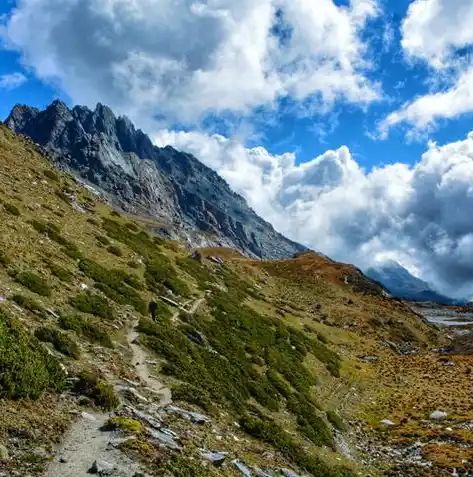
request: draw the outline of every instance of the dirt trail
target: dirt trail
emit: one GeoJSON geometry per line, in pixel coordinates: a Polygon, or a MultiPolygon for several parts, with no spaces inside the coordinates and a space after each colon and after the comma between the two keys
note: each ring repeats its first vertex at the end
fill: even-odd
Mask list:
{"type": "Polygon", "coordinates": [[[129,476],[140,471],[140,467],[120,451],[108,445],[114,439],[114,433],[100,430],[108,420],[108,414],[90,414],[76,422],[65,434],[62,445],[58,450],[56,455],[43,477],[86,477],[91,476],[88,472],[95,460],[112,463],[116,468],[113,475],[120,476],[129,476]]]}
{"type": "Polygon", "coordinates": [[[134,328],[139,324],[135,322],[135,325],[128,335],[128,342],[132,352],[132,362],[138,376],[146,385],[151,391],[160,396],[160,405],[165,406],[172,403],[171,391],[167,388],[155,377],[151,375],[147,361],[149,359],[143,348],[140,345],[138,339],[139,334],[134,328]]]}
{"type": "MultiPolygon", "coordinates": [[[[63,438],[63,442],[58,449],[55,457],[46,470],[44,477],[87,477],[94,461],[103,461],[113,464],[117,469],[112,473],[118,477],[133,475],[141,470],[139,466],[117,449],[109,444],[116,436],[114,432],[101,430],[108,420],[109,415],[97,413],[92,414],[84,413],[81,417],[66,433],[63,438]]],[[[139,335],[136,329],[138,323],[136,321],[126,337],[132,353],[132,364],[141,381],[154,393],[159,397],[159,405],[163,407],[172,403],[171,391],[167,388],[155,377],[151,373],[148,367],[148,356],[146,352],[140,345],[138,340],[139,335]]],[[[193,303],[188,312],[194,314],[206,298],[200,298],[193,303]]]]}

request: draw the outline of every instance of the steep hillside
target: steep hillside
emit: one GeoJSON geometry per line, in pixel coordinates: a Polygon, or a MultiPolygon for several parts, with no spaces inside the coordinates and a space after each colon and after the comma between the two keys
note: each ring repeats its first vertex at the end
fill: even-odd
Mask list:
{"type": "Polygon", "coordinates": [[[168,230],[188,238],[194,243],[217,243],[237,248],[253,256],[265,258],[279,258],[288,257],[305,248],[281,236],[272,227],[253,212],[242,197],[232,192],[227,183],[214,172],[191,155],[177,151],[171,147],[161,148],[155,147],[149,138],[140,130],[136,130],[131,122],[125,117],[116,118],[108,107],[98,104],[94,112],[83,106],[74,107],[71,111],[63,102],[55,101],[44,111],[26,106],[15,106],[5,124],[13,131],[29,137],[48,151],[60,167],[75,173],[92,184],[107,196],[115,205],[128,212],[157,219],[166,224],[168,230]]]}
{"type": "Polygon", "coordinates": [[[473,412],[466,394],[469,388],[471,357],[446,357],[428,350],[438,341],[438,333],[400,302],[387,298],[383,288],[368,280],[358,269],[309,253],[286,260],[268,262],[246,258],[232,249],[208,248],[193,251],[149,233],[159,224],[115,212],[66,173],[55,171],[33,143],[0,126],[0,415],[0,475],[84,477],[92,473],[121,476],[162,475],[171,477],[228,476],[313,476],[318,477],[450,475],[453,467],[468,473],[472,470],[469,458],[473,412]],[[444,421],[431,421],[428,414],[437,409],[448,412],[444,421]],[[384,428],[381,420],[393,420],[384,428]],[[437,441],[449,447],[435,447],[437,441]]]}

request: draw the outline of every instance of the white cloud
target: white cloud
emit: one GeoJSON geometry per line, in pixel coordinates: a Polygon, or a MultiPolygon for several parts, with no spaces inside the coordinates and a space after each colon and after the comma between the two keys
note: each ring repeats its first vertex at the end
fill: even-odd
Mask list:
{"type": "Polygon", "coordinates": [[[27,80],[26,76],[21,73],[15,71],[15,73],[0,75],[0,89],[10,90],[15,89],[23,85],[27,80]]]}
{"type": "Polygon", "coordinates": [[[77,103],[92,105],[99,100],[142,123],[158,115],[168,121],[197,121],[204,115],[226,113],[246,114],[256,107],[275,107],[279,98],[288,97],[301,102],[316,102],[328,109],[340,98],[356,104],[366,104],[380,98],[379,86],[368,79],[364,72],[371,67],[361,35],[367,21],[379,13],[375,0],[352,0],[349,7],[336,6],[333,0],[164,0],[20,0],[7,20],[3,35],[8,46],[21,52],[24,64],[33,69],[39,78],[55,82],[77,103]]]}
{"type": "Polygon", "coordinates": [[[431,91],[408,102],[398,110],[388,115],[378,127],[382,137],[386,137],[390,128],[401,123],[409,123],[417,132],[435,129],[438,119],[450,119],[473,111],[473,66],[470,51],[473,47],[473,3],[469,0],[415,0],[409,7],[407,15],[402,24],[402,47],[407,58],[414,62],[421,61],[430,69],[431,75],[428,81],[431,85],[431,91]]]}
{"type": "Polygon", "coordinates": [[[473,208],[473,131],[465,140],[441,146],[430,143],[427,150],[415,165],[395,164],[376,169],[367,173],[356,163],[346,146],[325,153],[304,164],[297,164],[295,154],[272,155],[262,147],[250,149],[244,147],[237,141],[216,135],[210,136],[195,132],[175,132],[164,130],[155,135],[155,144],[172,146],[192,153],[221,174],[235,190],[243,195],[256,212],[273,223],[278,230],[290,237],[338,259],[365,266],[377,260],[391,258],[399,261],[412,270],[418,271],[422,277],[433,282],[444,293],[456,295],[471,295],[473,288],[473,224],[470,212],[473,208]]]}

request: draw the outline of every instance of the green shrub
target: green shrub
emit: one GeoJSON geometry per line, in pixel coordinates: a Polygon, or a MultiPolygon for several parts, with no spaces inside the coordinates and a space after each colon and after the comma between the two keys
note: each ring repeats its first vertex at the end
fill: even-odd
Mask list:
{"type": "Polygon", "coordinates": [[[122,251],[119,247],[114,245],[110,245],[107,249],[108,252],[118,257],[122,257],[123,256],[123,252],[122,251]]]}
{"type": "Polygon", "coordinates": [[[115,416],[110,418],[107,422],[107,427],[113,430],[119,429],[123,431],[137,434],[142,432],[143,428],[142,424],[137,420],[129,418],[119,416],[115,416]]]}
{"type": "Polygon", "coordinates": [[[15,216],[20,216],[21,214],[21,213],[18,207],[13,204],[9,203],[4,203],[3,205],[4,209],[12,215],[15,216]]]}
{"type": "Polygon", "coordinates": [[[61,328],[74,331],[79,335],[83,336],[93,343],[98,343],[109,348],[113,348],[113,344],[109,335],[105,329],[88,317],[83,317],[78,314],[74,315],[71,314],[67,315],[61,315],[58,323],[61,328]]]}
{"type": "Polygon", "coordinates": [[[161,254],[157,254],[153,256],[152,261],[146,263],[145,278],[148,284],[149,289],[153,291],[161,291],[163,286],[169,289],[175,294],[183,296],[188,296],[190,293],[189,289],[185,283],[178,278],[176,271],[167,257],[161,254]]]}
{"type": "Polygon", "coordinates": [[[176,260],[176,264],[183,270],[196,279],[198,284],[201,289],[206,289],[206,283],[215,281],[210,269],[205,265],[189,257],[176,260]]]}
{"type": "Polygon", "coordinates": [[[35,335],[37,339],[43,342],[48,342],[52,344],[57,351],[65,355],[75,359],[79,359],[80,355],[79,349],[77,345],[67,334],[52,328],[41,327],[35,330],[35,335]]]}
{"type": "Polygon", "coordinates": [[[96,405],[107,411],[113,411],[120,403],[119,399],[114,391],[112,386],[100,380],[98,376],[92,373],[85,371],[81,371],[78,376],[78,380],[74,387],[74,392],[83,395],[92,399],[96,405]]]}
{"type": "Polygon", "coordinates": [[[127,264],[130,268],[134,269],[138,269],[140,268],[140,264],[138,262],[131,260],[127,262],[127,264]]]}
{"type": "Polygon", "coordinates": [[[137,277],[122,270],[114,269],[110,270],[89,259],[82,259],[79,263],[79,268],[84,274],[96,281],[95,287],[103,292],[107,297],[120,304],[124,305],[128,304],[132,306],[139,312],[143,314],[147,314],[147,304],[136,290],[141,290],[144,286],[137,277]]]}
{"type": "Polygon", "coordinates": [[[121,214],[114,210],[113,209],[110,213],[111,216],[117,217],[121,217],[121,214]]]}
{"type": "Polygon", "coordinates": [[[196,386],[189,384],[182,384],[172,390],[173,401],[182,401],[199,406],[201,408],[207,412],[212,412],[214,408],[211,397],[207,392],[200,388],[196,386]]]}
{"type": "Polygon", "coordinates": [[[96,219],[89,217],[88,219],[87,217],[87,222],[97,227],[100,227],[100,222],[96,219]]]}
{"type": "Polygon", "coordinates": [[[85,293],[71,298],[70,302],[73,307],[84,313],[88,313],[94,315],[99,316],[106,319],[113,319],[113,310],[109,303],[107,299],[99,295],[90,293],[85,293]]]}
{"type": "Polygon", "coordinates": [[[125,227],[129,229],[130,231],[134,232],[138,232],[140,230],[138,226],[134,223],[133,222],[129,222],[125,224],[125,227]]]}
{"type": "Polygon", "coordinates": [[[4,266],[4,267],[8,267],[12,262],[8,255],[7,255],[5,251],[1,250],[0,251],[0,264],[4,266]]]}
{"type": "Polygon", "coordinates": [[[328,421],[338,430],[342,432],[346,431],[347,429],[346,425],[339,415],[339,414],[332,410],[330,410],[326,413],[328,421]]]}
{"type": "Polygon", "coordinates": [[[100,235],[96,235],[96,237],[97,241],[103,245],[107,246],[110,245],[110,241],[106,236],[100,235]]]}
{"type": "Polygon", "coordinates": [[[53,262],[48,260],[46,263],[52,274],[64,282],[69,282],[71,281],[73,277],[73,273],[57,264],[53,262]]]}
{"type": "Polygon", "coordinates": [[[42,296],[50,297],[52,293],[51,289],[49,285],[44,278],[30,271],[24,271],[16,274],[15,279],[16,281],[33,292],[42,296]]]}
{"type": "Polygon", "coordinates": [[[74,243],[68,242],[62,249],[63,253],[75,260],[78,260],[82,258],[82,254],[78,247],[74,243]]]}
{"type": "Polygon", "coordinates": [[[42,306],[33,299],[23,295],[17,294],[12,297],[12,300],[16,303],[21,307],[41,316],[46,316],[46,313],[42,306]]]}
{"type": "Polygon", "coordinates": [[[48,169],[47,169],[43,171],[44,176],[56,182],[59,182],[59,177],[57,173],[52,170],[48,169]]]}
{"type": "Polygon", "coordinates": [[[23,330],[21,326],[2,310],[0,311],[0,397],[11,399],[29,398],[36,399],[46,390],[60,391],[64,388],[65,376],[57,360],[51,356],[35,337],[30,335],[23,330]]]}

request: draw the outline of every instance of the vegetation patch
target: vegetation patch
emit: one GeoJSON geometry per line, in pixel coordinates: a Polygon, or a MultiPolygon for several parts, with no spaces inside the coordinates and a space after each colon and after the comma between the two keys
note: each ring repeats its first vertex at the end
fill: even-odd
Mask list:
{"type": "Polygon", "coordinates": [[[85,293],[74,297],[70,301],[71,305],[78,310],[84,313],[88,313],[94,315],[99,316],[106,319],[113,319],[113,310],[109,303],[107,299],[97,294],[89,293],[85,293]]]}
{"type": "Polygon", "coordinates": [[[334,410],[330,410],[326,413],[328,421],[338,430],[342,432],[346,431],[347,430],[347,426],[337,412],[333,411],[334,410]]]}
{"type": "Polygon", "coordinates": [[[62,281],[65,282],[69,282],[71,281],[73,277],[73,273],[54,262],[49,260],[46,263],[46,264],[53,275],[58,278],[62,281]]]}
{"type": "Polygon", "coordinates": [[[118,257],[122,257],[123,255],[121,248],[115,245],[110,245],[107,249],[108,252],[118,257]]]}
{"type": "Polygon", "coordinates": [[[33,292],[41,296],[50,297],[52,293],[50,286],[44,278],[30,271],[19,272],[19,273],[15,275],[15,280],[19,283],[33,292]]]}
{"type": "Polygon", "coordinates": [[[36,314],[40,316],[46,316],[46,313],[43,307],[32,298],[19,294],[15,294],[11,299],[21,307],[32,312],[32,313],[36,314]]]}
{"type": "Polygon", "coordinates": [[[38,340],[44,342],[48,342],[52,344],[57,351],[61,353],[74,359],[79,359],[80,355],[80,350],[76,343],[65,333],[53,328],[41,327],[35,330],[35,335],[38,340]]]}
{"type": "Polygon", "coordinates": [[[139,312],[143,314],[147,314],[147,304],[136,290],[141,290],[144,286],[137,277],[122,270],[114,269],[110,270],[89,259],[82,259],[79,263],[79,268],[83,273],[96,282],[95,287],[103,292],[107,297],[120,304],[124,305],[128,304],[132,306],[139,312]]]}
{"type": "Polygon", "coordinates": [[[107,422],[107,426],[111,429],[119,429],[125,432],[133,433],[137,434],[142,432],[143,428],[142,424],[137,420],[129,418],[119,416],[115,416],[110,418],[107,422]]]}
{"type": "Polygon", "coordinates": [[[45,390],[61,391],[65,383],[65,376],[57,360],[49,354],[37,339],[26,332],[4,311],[0,309],[0,397],[12,399],[28,398],[37,399],[45,390]]]}
{"type": "Polygon", "coordinates": [[[91,398],[97,406],[102,408],[107,411],[111,411],[118,407],[120,402],[118,397],[114,391],[112,386],[99,379],[98,376],[90,372],[83,371],[78,374],[78,380],[74,387],[74,391],[78,394],[91,398]]]}
{"type": "Polygon", "coordinates": [[[112,340],[106,330],[100,326],[100,324],[94,322],[91,318],[83,317],[78,314],[70,314],[68,315],[61,315],[58,322],[60,327],[66,330],[70,330],[75,332],[79,335],[83,336],[93,343],[98,343],[109,348],[113,348],[112,340]]]}
{"type": "Polygon", "coordinates": [[[9,203],[4,203],[3,206],[5,210],[9,213],[14,216],[20,216],[21,214],[21,213],[18,207],[13,204],[9,203]]]}
{"type": "Polygon", "coordinates": [[[188,296],[190,293],[188,286],[181,280],[178,277],[175,269],[172,265],[170,260],[165,255],[159,254],[155,254],[152,259],[146,263],[145,278],[147,282],[149,289],[156,292],[161,292],[165,287],[177,295],[184,296],[188,296]]]}
{"type": "Polygon", "coordinates": [[[54,182],[59,182],[59,175],[55,172],[53,170],[47,169],[43,171],[44,176],[51,180],[56,181],[54,182]]]}

